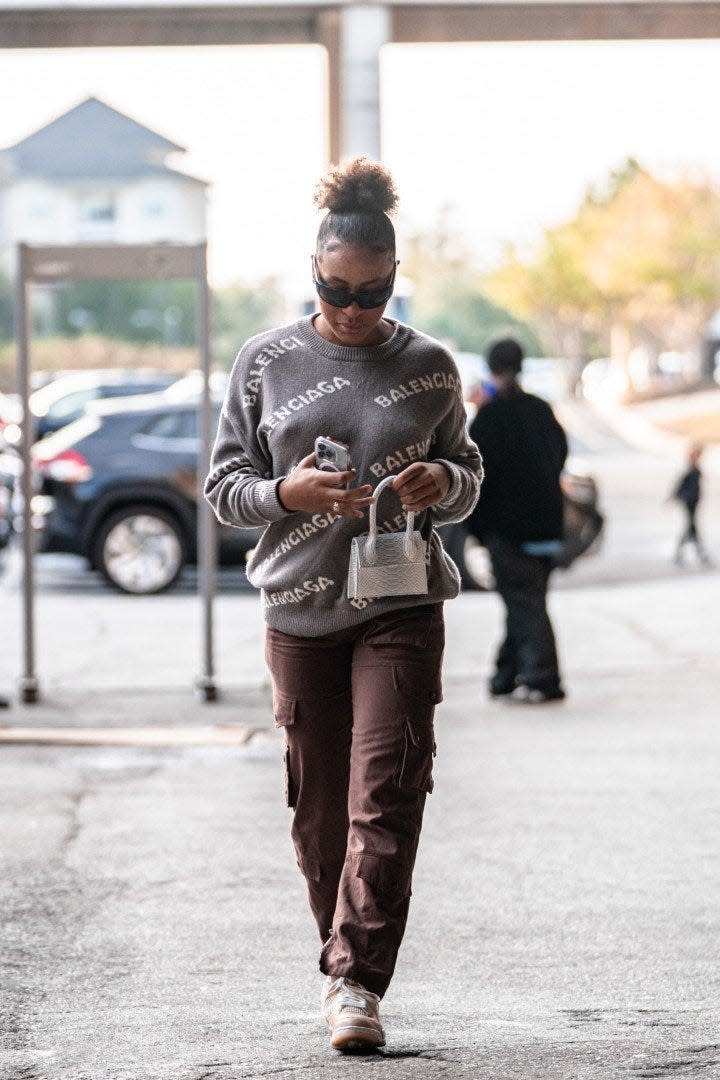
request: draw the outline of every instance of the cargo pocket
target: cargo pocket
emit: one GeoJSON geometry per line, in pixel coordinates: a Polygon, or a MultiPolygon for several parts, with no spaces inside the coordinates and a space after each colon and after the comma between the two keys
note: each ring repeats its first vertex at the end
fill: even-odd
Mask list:
{"type": "Polygon", "coordinates": [[[397,664],[393,666],[394,685],[399,697],[398,703],[404,722],[401,756],[397,774],[398,785],[402,790],[431,793],[434,787],[432,771],[436,748],[433,719],[435,705],[442,700],[441,675],[440,666],[397,664]]]}
{"type": "Polygon", "coordinates": [[[295,698],[286,695],[276,691],[274,695],[273,708],[275,723],[275,728],[284,728],[293,725],[295,722],[297,702],[295,698]]]}
{"type": "Polygon", "coordinates": [[[284,783],[285,799],[286,805],[290,808],[295,809],[297,802],[297,788],[294,780],[291,761],[290,748],[286,745],[284,752],[284,783]]]}
{"type": "MultiPolygon", "coordinates": [[[[285,729],[295,724],[297,699],[275,691],[273,703],[273,708],[275,723],[275,727],[285,729]]],[[[294,809],[297,802],[297,788],[293,774],[290,745],[287,740],[287,733],[285,733],[283,754],[284,764],[284,783],[285,801],[287,806],[294,809]]]]}
{"type": "Polygon", "coordinates": [[[319,882],[322,878],[322,874],[319,860],[317,856],[310,852],[304,852],[300,850],[299,846],[295,844],[296,863],[302,875],[308,880],[319,882]]]}
{"type": "Polygon", "coordinates": [[[355,853],[356,865],[356,876],[366,882],[372,889],[375,895],[390,904],[396,904],[411,896],[411,874],[406,865],[399,860],[364,852],[355,853]]]}
{"type": "Polygon", "coordinates": [[[427,704],[434,706],[443,700],[441,667],[439,662],[436,669],[430,668],[425,665],[396,664],[393,667],[393,680],[396,691],[404,697],[408,702],[416,702],[420,705],[427,704]]]}
{"type": "Polygon", "coordinates": [[[406,717],[404,724],[402,755],[398,775],[398,785],[402,790],[431,793],[434,789],[433,768],[433,759],[436,754],[436,744],[434,738],[432,723],[425,720],[422,724],[418,724],[417,719],[406,717]]]}

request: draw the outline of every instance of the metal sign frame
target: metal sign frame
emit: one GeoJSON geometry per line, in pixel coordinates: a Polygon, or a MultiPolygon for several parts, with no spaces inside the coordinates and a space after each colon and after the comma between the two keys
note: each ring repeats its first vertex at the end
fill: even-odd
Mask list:
{"type": "MultiPolygon", "coordinates": [[[[193,279],[197,284],[196,329],[201,360],[202,391],[198,407],[201,444],[198,462],[198,477],[207,476],[213,435],[210,387],[210,300],[207,276],[207,244],[188,245],[170,244],[127,245],[123,244],[53,246],[20,243],[17,248],[16,303],[16,330],[19,390],[22,401],[22,438],[21,442],[23,514],[23,601],[24,619],[23,674],[19,682],[21,700],[28,705],[40,699],[39,682],[36,671],[34,541],[32,523],[32,502],[33,494],[31,452],[33,425],[29,407],[30,387],[30,349],[32,332],[29,289],[35,284],[68,284],[92,280],[166,280],[193,279]]],[[[196,688],[205,702],[217,699],[214,665],[214,636],[213,605],[216,588],[216,522],[210,506],[200,497],[197,506],[199,589],[202,619],[202,645],[201,672],[195,681],[196,688]]]]}

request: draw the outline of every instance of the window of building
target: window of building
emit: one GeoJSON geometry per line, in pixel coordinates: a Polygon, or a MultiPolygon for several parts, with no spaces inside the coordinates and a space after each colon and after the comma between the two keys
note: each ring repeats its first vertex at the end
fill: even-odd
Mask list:
{"type": "Polygon", "coordinates": [[[149,218],[159,219],[165,216],[166,208],[165,203],[160,199],[155,198],[149,200],[144,204],[143,209],[144,215],[149,218]]]}
{"type": "Polygon", "coordinates": [[[48,201],[39,201],[31,204],[28,209],[28,215],[31,220],[46,220],[53,216],[53,205],[48,201]]]}
{"type": "Polygon", "coordinates": [[[116,218],[116,203],[114,195],[110,193],[92,193],[81,197],[78,206],[78,216],[80,221],[84,223],[113,223],[116,218]]]}

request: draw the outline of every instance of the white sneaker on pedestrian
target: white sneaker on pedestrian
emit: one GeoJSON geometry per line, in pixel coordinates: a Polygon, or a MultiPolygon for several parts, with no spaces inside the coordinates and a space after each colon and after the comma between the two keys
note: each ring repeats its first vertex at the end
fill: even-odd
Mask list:
{"type": "Polygon", "coordinates": [[[513,703],[527,704],[534,705],[560,701],[565,699],[566,695],[564,691],[559,687],[550,690],[544,690],[530,687],[524,684],[519,684],[508,697],[507,700],[513,703]]]}
{"type": "Polygon", "coordinates": [[[385,1033],[379,1019],[379,996],[366,989],[359,983],[344,977],[327,976],[321,989],[321,1007],[331,1035],[331,1047],[343,1051],[368,1051],[385,1045],[385,1033]]]}

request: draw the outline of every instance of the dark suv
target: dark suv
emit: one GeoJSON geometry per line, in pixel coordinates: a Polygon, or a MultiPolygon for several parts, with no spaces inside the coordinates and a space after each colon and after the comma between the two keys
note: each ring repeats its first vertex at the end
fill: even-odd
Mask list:
{"type": "MultiPolygon", "coordinates": [[[[34,445],[33,456],[39,479],[37,507],[43,519],[38,550],[79,554],[86,557],[116,588],[132,594],[158,593],[174,583],[186,563],[196,561],[197,535],[198,457],[197,398],[176,401],[168,394],[154,394],[143,397],[93,403],[84,416],[34,445]]],[[[218,526],[220,562],[239,564],[260,535],[258,530],[218,526]]],[[[216,427],[221,401],[215,401],[213,422],[216,427]]]]}
{"type": "Polygon", "coordinates": [[[93,370],[72,372],[61,375],[31,394],[29,402],[35,425],[34,439],[39,440],[77,419],[83,414],[89,403],[104,399],[125,397],[138,394],[144,395],[163,390],[180,380],[180,374],[150,369],[128,370],[93,370]]]}

